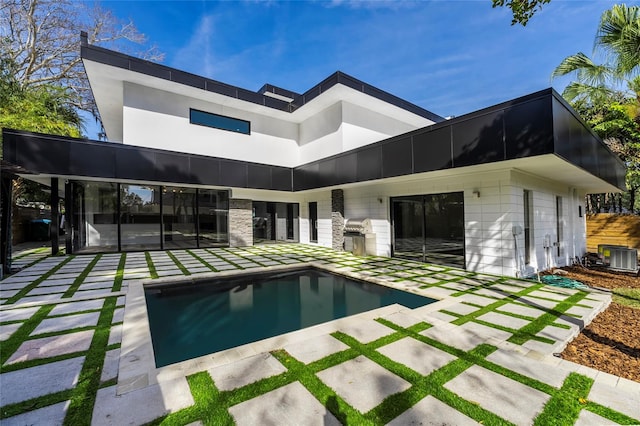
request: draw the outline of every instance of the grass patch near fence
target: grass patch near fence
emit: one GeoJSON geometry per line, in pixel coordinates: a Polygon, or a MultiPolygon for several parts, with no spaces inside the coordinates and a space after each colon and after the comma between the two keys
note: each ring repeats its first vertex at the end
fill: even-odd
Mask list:
{"type": "Polygon", "coordinates": [[[612,300],[616,303],[634,308],[640,309],[640,288],[617,288],[612,290],[612,300]]]}

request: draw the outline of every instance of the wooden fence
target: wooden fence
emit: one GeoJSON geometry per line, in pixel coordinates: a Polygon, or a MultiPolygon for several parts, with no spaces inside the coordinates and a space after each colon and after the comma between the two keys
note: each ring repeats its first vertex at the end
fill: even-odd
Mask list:
{"type": "Polygon", "coordinates": [[[636,215],[627,215],[607,213],[598,213],[600,214],[587,215],[586,221],[587,235],[587,250],[590,252],[597,252],[597,248],[599,244],[605,244],[626,246],[632,248],[638,248],[640,253],[640,216],[636,215]]]}

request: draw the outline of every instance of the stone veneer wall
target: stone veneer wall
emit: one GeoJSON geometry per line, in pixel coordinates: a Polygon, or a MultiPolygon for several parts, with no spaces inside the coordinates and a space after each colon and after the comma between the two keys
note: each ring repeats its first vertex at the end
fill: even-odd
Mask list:
{"type": "Polygon", "coordinates": [[[344,228],[344,193],[342,189],[335,189],[331,191],[331,215],[332,237],[332,248],[341,252],[344,248],[344,236],[343,232],[344,228]]]}
{"type": "Polygon", "coordinates": [[[229,239],[231,247],[252,246],[253,244],[253,225],[252,200],[240,199],[229,199],[229,239]]]}

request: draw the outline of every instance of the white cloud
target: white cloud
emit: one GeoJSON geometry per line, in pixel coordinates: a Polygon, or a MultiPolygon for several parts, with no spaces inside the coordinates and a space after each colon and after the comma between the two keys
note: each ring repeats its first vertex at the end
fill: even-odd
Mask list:
{"type": "Polygon", "coordinates": [[[170,65],[180,69],[184,69],[202,76],[212,77],[216,71],[216,59],[214,55],[214,39],[216,36],[216,17],[213,15],[202,15],[191,36],[188,42],[176,52],[170,65]]]}

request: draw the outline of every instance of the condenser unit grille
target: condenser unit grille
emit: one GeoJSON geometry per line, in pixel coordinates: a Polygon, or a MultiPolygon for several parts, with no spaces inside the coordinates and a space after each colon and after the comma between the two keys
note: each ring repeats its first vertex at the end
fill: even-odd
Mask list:
{"type": "Polygon", "coordinates": [[[634,272],[638,270],[638,249],[620,248],[611,248],[610,257],[610,268],[615,269],[634,272]]]}

